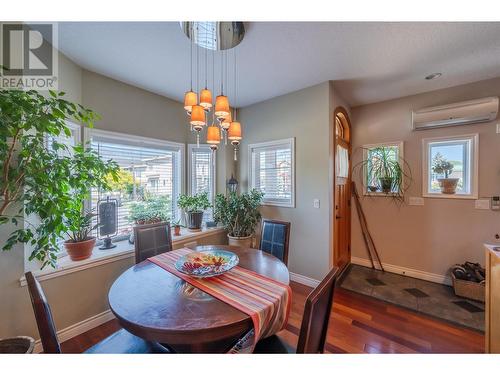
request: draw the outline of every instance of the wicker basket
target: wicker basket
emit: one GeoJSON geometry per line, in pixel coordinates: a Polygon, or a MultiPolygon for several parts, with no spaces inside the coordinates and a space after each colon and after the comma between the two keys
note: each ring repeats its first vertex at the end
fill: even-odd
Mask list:
{"type": "Polygon", "coordinates": [[[452,279],[454,291],[456,295],[462,297],[478,301],[485,302],[485,283],[481,284],[476,282],[458,279],[452,274],[452,279]]]}
{"type": "Polygon", "coordinates": [[[35,342],[33,338],[25,336],[14,337],[10,338],[0,339],[0,354],[29,354],[33,353],[35,342]]]}

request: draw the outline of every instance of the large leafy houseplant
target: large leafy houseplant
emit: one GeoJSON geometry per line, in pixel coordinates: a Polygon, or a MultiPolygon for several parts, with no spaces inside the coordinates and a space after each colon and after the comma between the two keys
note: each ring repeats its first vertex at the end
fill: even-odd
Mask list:
{"type": "Polygon", "coordinates": [[[235,192],[231,192],[226,196],[220,193],[216,196],[214,208],[214,217],[215,221],[221,224],[227,230],[229,238],[247,238],[253,236],[257,225],[262,217],[259,210],[262,200],[264,194],[254,188],[250,192],[239,195],[235,192]]]}
{"type": "Polygon", "coordinates": [[[116,177],[118,166],[113,162],[103,162],[94,151],[80,145],[71,148],[57,139],[62,135],[71,136],[71,131],[67,124],[68,119],[90,127],[98,116],[93,111],[63,99],[64,94],[51,91],[47,98],[35,91],[0,90],[0,159],[2,163],[0,167],[0,225],[10,222],[17,226],[19,219],[35,217],[35,223],[25,219],[26,225],[20,225],[12,232],[3,245],[3,250],[10,250],[17,243],[29,243],[33,249],[29,259],[39,259],[43,267],[49,264],[55,267],[56,254],[59,250],[59,239],[64,238],[68,228],[64,223],[82,213],[82,201],[88,198],[91,188],[108,190],[107,176],[116,177]]]}
{"type": "Polygon", "coordinates": [[[181,194],[178,199],[177,203],[178,207],[182,209],[186,213],[186,217],[187,225],[188,230],[193,232],[200,231],[202,223],[204,211],[212,206],[208,198],[208,192],[204,192],[192,196],[181,194]]]}
{"type": "Polygon", "coordinates": [[[405,194],[409,187],[412,181],[411,170],[406,160],[399,156],[394,147],[386,147],[382,146],[365,150],[367,157],[362,161],[353,167],[355,169],[359,168],[361,175],[361,179],[366,189],[371,192],[380,192],[389,196],[399,203],[403,203],[405,198],[405,194]]]}

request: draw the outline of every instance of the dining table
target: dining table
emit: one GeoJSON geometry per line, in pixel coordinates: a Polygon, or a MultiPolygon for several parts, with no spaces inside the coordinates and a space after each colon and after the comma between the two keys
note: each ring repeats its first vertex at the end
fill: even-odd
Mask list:
{"type": "MultiPolygon", "coordinates": [[[[111,287],[108,295],[110,308],[122,327],[133,334],[146,340],[162,343],[179,353],[225,353],[246,333],[254,327],[249,315],[196,288],[150,261],[146,260],[129,268],[117,278],[111,287]]],[[[239,257],[239,266],[276,280],[289,286],[289,272],[285,264],[276,257],[257,249],[222,245],[196,246],[195,251],[218,250],[231,251],[239,257]]]]}

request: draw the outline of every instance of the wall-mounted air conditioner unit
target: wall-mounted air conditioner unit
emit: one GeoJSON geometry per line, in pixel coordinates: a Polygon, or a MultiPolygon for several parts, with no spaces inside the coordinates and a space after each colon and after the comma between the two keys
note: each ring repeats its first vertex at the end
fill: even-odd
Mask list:
{"type": "Polygon", "coordinates": [[[489,122],[495,120],[498,114],[499,102],[499,97],[489,97],[485,98],[461,102],[447,105],[425,108],[412,112],[413,130],[423,130],[433,128],[489,122]]]}

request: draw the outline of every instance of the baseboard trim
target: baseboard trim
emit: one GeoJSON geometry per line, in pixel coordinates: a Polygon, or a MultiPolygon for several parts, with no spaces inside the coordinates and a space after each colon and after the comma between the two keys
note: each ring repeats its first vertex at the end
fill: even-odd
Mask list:
{"type": "MultiPolygon", "coordinates": [[[[57,332],[59,342],[63,342],[68,340],[109,321],[113,319],[114,315],[112,313],[110,309],[86,319],[82,321],[65,328],[57,332]]],[[[40,339],[35,342],[34,352],[39,353],[43,351],[40,339]]]]}
{"type": "MultiPolygon", "coordinates": [[[[386,271],[394,273],[408,276],[432,282],[442,284],[448,285],[452,285],[451,279],[449,276],[431,273],[424,271],[403,267],[386,263],[381,263],[386,271]]],[[[371,267],[371,262],[367,259],[356,257],[351,257],[351,263],[354,264],[369,267],[371,267]]]]}
{"type": "Polygon", "coordinates": [[[290,279],[295,282],[314,288],[320,284],[320,281],[317,280],[306,276],[291,272],[289,272],[290,276],[290,279]]]}

